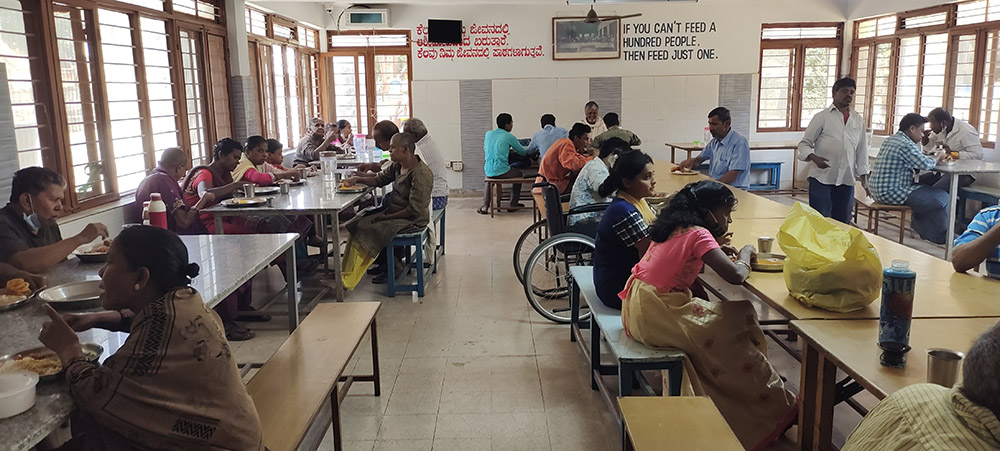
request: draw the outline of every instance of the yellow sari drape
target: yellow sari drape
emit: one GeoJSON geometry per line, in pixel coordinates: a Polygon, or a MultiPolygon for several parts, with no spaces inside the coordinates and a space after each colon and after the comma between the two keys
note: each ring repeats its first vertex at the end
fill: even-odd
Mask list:
{"type": "Polygon", "coordinates": [[[655,213],[644,198],[637,199],[624,191],[619,191],[618,196],[627,201],[637,209],[643,217],[647,224],[651,224],[655,221],[656,217],[655,213]]]}
{"type": "Polygon", "coordinates": [[[259,168],[252,163],[249,159],[246,153],[243,153],[239,163],[232,173],[233,181],[240,181],[249,169],[254,169],[262,173],[264,172],[263,168],[259,168]]]}

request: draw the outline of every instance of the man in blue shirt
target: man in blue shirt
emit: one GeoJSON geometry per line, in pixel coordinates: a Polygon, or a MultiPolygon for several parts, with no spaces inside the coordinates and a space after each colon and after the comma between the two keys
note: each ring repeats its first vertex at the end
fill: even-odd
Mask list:
{"type": "Polygon", "coordinates": [[[750,151],[747,139],[731,129],[731,118],[730,111],[723,107],[717,107],[710,112],[708,116],[709,130],[713,137],[700,155],[687,159],[679,164],[680,168],[689,170],[709,160],[709,176],[721,182],[743,190],[749,190],[750,151]]]}
{"type": "Polygon", "coordinates": [[[947,208],[949,200],[949,193],[927,185],[915,185],[913,181],[915,170],[931,170],[940,159],[944,158],[943,151],[934,158],[924,155],[916,143],[921,140],[927,118],[915,113],[909,113],[901,119],[897,133],[886,139],[880,147],[869,182],[869,189],[874,200],[882,204],[910,206],[912,213],[912,226],[923,239],[939,244],[945,244],[947,225],[947,208]]]}
{"type": "MultiPolygon", "coordinates": [[[[515,136],[510,133],[513,127],[513,120],[511,115],[507,113],[502,113],[497,116],[496,121],[498,128],[485,133],[484,144],[485,159],[484,170],[486,177],[507,179],[514,178],[523,178],[524,174],[518,169],[510,167],[508,157],[512,148],[518,155],[526,155],[526,151],[515,136]]],[[[511,191],[510,204],[511,209],[524,206],[519,203],[521,184],[514,184],[511,191]]],[[[487,183],[485,191],[483,205],[476,211],[481,214],[488,214],[487,208],[491,200],[489,186],[487,183]]]]}
{"type": "Polygon", "coordinates": [[[539,161],[544,157],[545,153],[551,146],[555,142],[560,139],[568,137],[568,131],[563,128],[555,126],[556,117],[551,114],[544,114],[541,118],[541,130],[535,133],[526,149],[528,154],[538,154],[539,161]]]}
{"type": "Polygon", "coordinates": [[[952,258],[952,262],[956,271],[963,272],[978,267],[985,259],[987,273],[990,277],[1000,279],[1000,227],[996,227],[1000,220],[1000,206],[993,206],[982,209],[974,218],[964,233],[955,240],[955,247],[952,258]]]}

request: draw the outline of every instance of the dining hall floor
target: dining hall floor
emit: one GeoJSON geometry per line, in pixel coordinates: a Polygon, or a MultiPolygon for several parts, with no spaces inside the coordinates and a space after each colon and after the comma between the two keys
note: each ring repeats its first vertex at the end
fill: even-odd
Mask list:
{"type": "MultiPolygon", "coordinates": [[[[341,409],[346,450],[463,450],[553,450],[621,450],[620,429],[599,393],[590,389],[589,366],[577,344],[569,341],[567,328],[544,319],[530,308],[512,269],[511,254],[517,238],[532,222],[532,212],[500,213],[494,218],[475,214],[480,198],[451,198],[447,215],[447,254],[440,262],[439,272],[430,279],[425,297],[413,304],[409,295],[386,298],[384,285],[372,285],[368,275],[346,301],[382,301],[378,317],[382,396],[373,397],[370,383],[355,383],[341,409]]],[[[250,341],[231,343],[239,362],[264,362],[288,336],[278,316],[263,330],[256,324],[249,324],[259,335],[250,341]]],[[[799,363],[769,338],[769,358],[797,392],[800,376],[799,363]]],[[[834,439],[838,447],[862,417],[845,404],[837,405],[834,439]]],[[[367,341],[360,346],[354,363],[361,372],[371,368],[367,341]]],[[[268,292],[268,281],[281,282],[273,270],[270,278],[255,279],[255,297],[268,292]]],[[[796,430],[794,426],[773,449],[793,449],[796,430]]],[[[877,402],[865,392],[854,398],[869,409],[877,402]]],[[[332,450],[331,432],[319,449],[332,450]]],[[[791,196],[773,196],[774,201],[792,203],[791,196]]],[[[893,228],[886,227],[881,234],[895,237],[893,228]]],[[[769,317],[766,307],[760,309],[762,319],[769,317]]],[[[935,246],[920,241],[932,253],[935,246]]],[[[797,350],[801,344],[788,343],[797,350]]],[[[607,379],[616,388],[616,379],[607,379]]]]}

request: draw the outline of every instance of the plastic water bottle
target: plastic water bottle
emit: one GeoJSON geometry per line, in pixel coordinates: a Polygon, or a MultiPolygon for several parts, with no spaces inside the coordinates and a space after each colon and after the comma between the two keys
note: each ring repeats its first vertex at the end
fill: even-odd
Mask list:
{"type": "Polygon", "coordinates": [[[703,140],[703,144],[704,142],[707,147],[707,145],[713,138],[709,127],[705,127],[704,129],[703,140]]]}
{"type": "Polygon", "coordinates": [[[909,269],[909,262],[902,260],[893,260],[890,267],[883,270],[882,298],[879,325],[878,345],[883,351],[880,360],[881,364],[886,366],[900,368],[905,366],[905,354],[910,350],[909,341],[910,328],[911,324],[916,273],[909,269]]]}
{"type": "Polygon", "coordinates": [[[164,229],[168,229],[166,206],[162,199],[161,193],[151,193],[148,210],[150,225],[164,229]]]}
{"type": "Polygon", "coordinates": [[[324,181],[335,181],[335,172],[337,167],[336,158],[336,153],[331,151],[320,152],[320,161],[322,177],[324,181]]]}

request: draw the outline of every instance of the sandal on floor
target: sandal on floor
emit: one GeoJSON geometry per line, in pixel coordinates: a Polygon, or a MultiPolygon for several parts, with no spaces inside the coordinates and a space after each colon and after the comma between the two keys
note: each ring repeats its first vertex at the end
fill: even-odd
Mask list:
{"type": "Polygon", "coordinates": [[[524,209],[526,205],[519,203],[515,203],[517,204],[511,204],[508,209],[507,211],[510,212],[514,212],[520,209],[524,209]]]}
{"type": "MultiPolygon", "coordinates": [[[[247,322],[267,322],[272,319],[270,315],[239,315],[236,319],[236,321],[247,322]]],[[[258,312],[255,308],[251,307],[249,309],[242,312],[258,312]]]]}
{"type": "Polygon", "coordinates": [[[232,342],[249,340],[255,337],[255,333],[249,329],[234,322],[230,322],[224,325],[227,340],[232,342]]]}
{"type": "Polygon", "coordinates": [[[489,214],[489,212],[486,207],[479,207],[481,208],[477,209],[477,213],[482,214],[480,215],[485,215],[489,214]]]}

